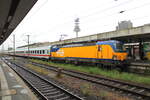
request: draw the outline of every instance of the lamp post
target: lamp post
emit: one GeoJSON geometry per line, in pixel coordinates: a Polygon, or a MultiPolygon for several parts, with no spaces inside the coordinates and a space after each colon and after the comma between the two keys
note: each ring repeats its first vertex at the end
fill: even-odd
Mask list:
{"type": "Polygon", "coordinates": [[[30,35],[27,35],[28,39],[28,59],[29,57],[29,39],[30,35]]]}
{"type": "Polygon", "coordinates": [[[65,38],[64,37],[68,36],[65,34],[61,34],[60,37],[59,41],[61,41],[65,38]]]}

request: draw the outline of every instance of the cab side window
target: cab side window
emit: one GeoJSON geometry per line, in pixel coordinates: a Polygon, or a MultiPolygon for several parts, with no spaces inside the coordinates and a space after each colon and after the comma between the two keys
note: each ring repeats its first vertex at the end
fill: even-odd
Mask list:
{"type": "Polygon", "coordinates": [[[102,47],[100,46],[98,46],[98,51],[101,51],[102,49],[102,47]]]}

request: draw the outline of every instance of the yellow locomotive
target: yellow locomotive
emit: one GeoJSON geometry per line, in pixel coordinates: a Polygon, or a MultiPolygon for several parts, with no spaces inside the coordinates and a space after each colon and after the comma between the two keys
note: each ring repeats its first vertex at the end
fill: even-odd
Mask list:
{"type": "Polygon", "coordinates": [[[64,45],[53,45],[51,48],[51,59],[53,60],[57,60],[72,61],[77,63],[80,62],[96,63],[104,65],[109,65],[120,66],[124,64],[127,58],[127,53],[125,51],[121,42],[114,40],[109,40],[107,41],[101,41],[94,43],[79,43],[64,45]]]}

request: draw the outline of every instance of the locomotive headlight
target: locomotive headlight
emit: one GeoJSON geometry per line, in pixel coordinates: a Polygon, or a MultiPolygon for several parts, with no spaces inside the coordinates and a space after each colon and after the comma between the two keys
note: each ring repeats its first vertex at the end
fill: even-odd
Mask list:
{"type": "Polygon", "coordinates": [[[115,54],[112,59],[115,60],[117,60],[117,56],[115,54]]]}

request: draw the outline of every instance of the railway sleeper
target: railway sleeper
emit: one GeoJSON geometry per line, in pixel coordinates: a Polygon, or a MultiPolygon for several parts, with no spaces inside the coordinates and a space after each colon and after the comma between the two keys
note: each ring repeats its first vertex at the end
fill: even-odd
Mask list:
{"type": "Polygon", "coordinates": [[[44,88],[38,87],[37,89],[41,91],[50,90],[55,88],[44,87],[46,88],[44,88]]]}
{"type": "Polygon", "coordinates": [[[42,86],[47,86],[48,84],[43,82],[43,83],[38,82],[36,83],[32,81],[30,82],[35,86],[39,86],[44,87],[42,86]]]}
{"type": "Polygon", "coordinates": [[[57,100],[67,100],[71,97],[67,96],[62,98],[56,99],[57,100]]]}
{"type": "MultiPolygon", "coordinates": [[[[45,89],[47,90],[43,90],[40,92],[45,93],[54,92],[50,89],[45,89]]],[[[53,89],[54,89],[54,88],[53,87],[53,89]]],[[[55,89],[55,91],[56,91],[56,90],[55,89]]]]}
{"type": "Polygon", "coordinates": [[[62,98],[66,95],[63,93],[61,94],[60,94],[48,97],[48,99],[55,99],[53,100],[57,99],[62,98]]]}
{"type": "Polygon", "coordinates": [[[32,81],[31,82],[32,84],[36,86],[40,86],[38,85],[43,86],[48,84],[46,83],[42,83],[38,82],[36,83],[32,81]]]}
{"type": "Polygon", "coordinates": [[[44,93],[45,96],[50,95],[56,95],[62,93],[60,91],[56,91],[54,92],[50,92],[44,93]]]}
{"type": "Polygon", "coordinates": [[[132,91],[136,89],[136,88],[137,87],[133,87],[129,89],[132,91]]]}
{"type": "MultiPolygon", "coordinates": [[[[51,88],[53,89],[49,89],[49,92],[53,92],[57,90],[56,88],[51,88]]],[[[39,91],[43,91],[44,93],[45,89],[43,89],[39,91]]],[[[46,90],[48,90],[47,88],[46,90]]]]}
{"type": "Polygon", "coordinates": [[[45,85],[41,85],[39,84],[40,87],[45,88],[49,87],[51,86],[47,84],[45,85]]]}

